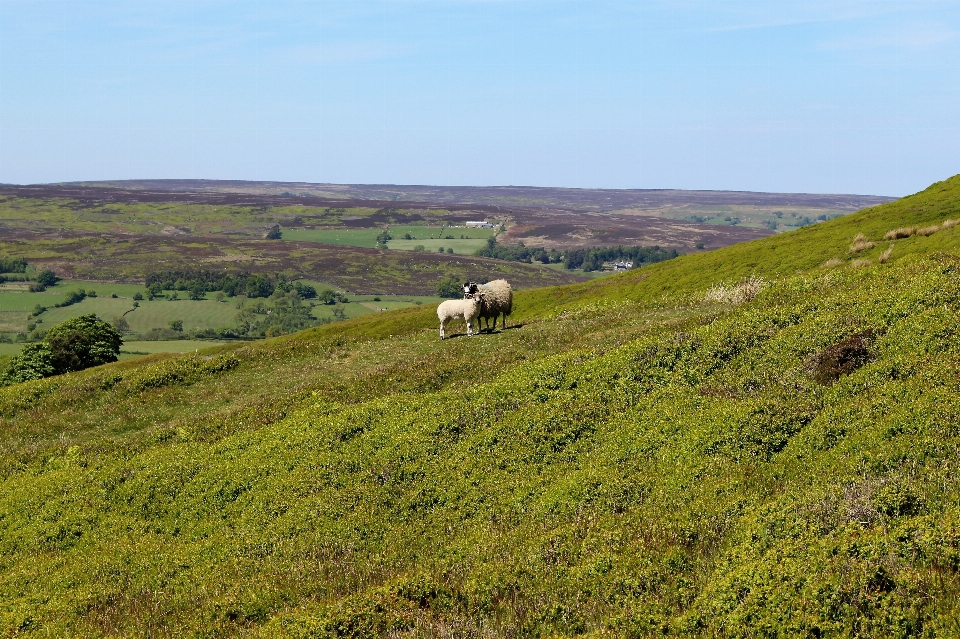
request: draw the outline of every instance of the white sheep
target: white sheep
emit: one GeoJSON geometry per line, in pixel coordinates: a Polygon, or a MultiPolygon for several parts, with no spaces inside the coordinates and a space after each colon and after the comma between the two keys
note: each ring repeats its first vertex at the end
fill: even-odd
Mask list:
{"type": "Polygon", "coordinates": [[[506,318],[512,311],[512,288],[506,280],[500,279],[483,284],[468,282],[464,285],[465,296],[473,295],[480,303],[480,312],[478,318],[478,331],[481,330],[479,320],[486,319],[486,329],[490,329],[489,318],[494,318],[493,328],[496,329],[497,319],[502,313],[503,317],[502,327],[506,329],[506,318]]]}
{"type": "Polygon", "coordinates": [[[461,300],[447,300],[438,305],[437,314],[440,321],[440,336],[441,340],[445,338],[445,326],[449,320],[462,318],[466,323],[468,336],[473,336],[472,325],[476,320],[480,312],[480,304],[475,297],[468,297],[461,300]]]}

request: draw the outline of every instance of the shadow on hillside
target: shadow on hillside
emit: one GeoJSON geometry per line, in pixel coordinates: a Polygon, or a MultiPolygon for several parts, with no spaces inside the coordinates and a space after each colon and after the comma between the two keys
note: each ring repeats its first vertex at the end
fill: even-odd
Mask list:
{"type": "Polygon", "coordinates": [[[520,323],[518,324],[509,326],[505,328],[498,329],[494,329],[491,331],[480,331],[486,334],[496,334],[500,333],[504,331],[515,330],[523,328],[524,324],[520,323]]]}

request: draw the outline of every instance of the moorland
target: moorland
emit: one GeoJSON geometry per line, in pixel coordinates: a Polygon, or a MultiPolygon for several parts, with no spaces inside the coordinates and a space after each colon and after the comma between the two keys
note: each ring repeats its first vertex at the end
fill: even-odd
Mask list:
{"type": "MultiPolygon", "coordinates": [[[[777,225],[744,216],[729,224],[694,215],[692,220],[677,220],[620,210],[650,192],[539,190],[536,197],[520,198],[514,189],[425,189],[417,187],[388,191],[375,187],[340,187],[308,191],[300,184],[254,183],[187,181],[133,181],[102,184],[0,186],[0,258],[27,260],[24,274],[0,273],[0,341],[0,355],[16,353],[25,341],[39,339],[55,322],[93,312],[127,330],[126,355],[155,351],[164,344],[172,350],[186,350],[189,339],[228,340],[291,332],[316,324],[435,301],[452,290],[449,281],[508,279],[519,289],[583,281],[601,274],[604,260],[615,260],[608,247],[633,246],[625,258],[641,264],[769,235],[777,225]],[[274,314],[280,310],[269,292],[224,297],[215,281],[224,274],[239,278],[245,274],[268,278],[275,289],[281,278],[307,285],[320,296],[305,300],[306,308],[281,322],[247,321],[242,314],[274,314]],[[29,280],[47,269],[63,281],[44,290],[33,290],[29,280]],[[148,292],[136,287],[164,274],[165,288],[148,292]],[[488,220],[493,228],[467,227],[470,220],[488,220]],[[187,293],[200,280],[205,284],[201,296],[187,293]],[[168,327],[180,321],[184,329],[175,335],[168,327]],[[64,305],[63,300],[84,292],[74,304],[64,305]]],[[[803,225],[845,213],[874,201],[862,196],[807,196],[692,192],[685,201],[675,192],[668,198],[674,210],[683,205],[715,218],[732,205],[751,208],[751,216],[775,215],[756,206],[792,205],[795,210],[775,212],[790,224],[803,225]]]]}
{"type": "Polygon", "coordinates": [[[520,290],[507,329],[439,341],[433,307],[407,307],[256,342],[227,344],[185,355],[153,355],[0,389],[0,623],[11,636],[210,636],[291,637],[764,636],[951,637],[960,634],[960,378],[960,175],[914,195],[798,230],[649,265],[598,280],[520,290]]]}

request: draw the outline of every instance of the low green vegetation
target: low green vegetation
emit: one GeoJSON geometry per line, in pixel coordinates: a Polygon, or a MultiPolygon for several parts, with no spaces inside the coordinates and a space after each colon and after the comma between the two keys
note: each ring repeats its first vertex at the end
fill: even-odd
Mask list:
{"type": "Polygon", "coordinates": [[[304,241],[369,248],[386,248],[394,250],[412,251],[417,250],[437,252],[443,247],[445,253],[471,255],[485,246],[488,239],[496,235],[496,229],[469,228],[461,226],[433,225],[390,224],[380,228],[353,229],[345,228],[293,228],[284,230],[283,239],[293,241],[304,241]]]}
{"type": "Polygon", "coordinates": [[[507,330],[439,342],[433,306],[370,314],[266,341],[230,344],[180,356],[152,355],[0,389],[0,623],[11,635],[90,636],[412,637],[759,636],[953,637],[960,633],[960,385],[960,224],[959,175],[903,200],[797,231],[708,253],[684,256],[592,282],[518,292],[507,330]]]}
{"type": "Polygon", "coordinates": [[[651,247],[637,246],[595,247],[576,249],[567,249],[562,252],[552,249],[548,251],[541,247],[526,247],[522,241],[515,246],[499,245],[494,237],[487,239],[486,247],[477,251],[475,255],[519,262],[550,264],[562,264],[565,269],[577,269],[587,272],[601,271],[605,264],[613,262],[629,262],[636,267],[678,257],[679,253],[674,249],[666,249],[656,246],[651,247]]]}
{"type": "Polygon", "coordinates": [[[71,319],[52,328],[40,342],[29,344],[7,362],[6,369],[0,373],[0,385],[9,385],[82,370],[118,360],[122,338],[121,333],[92,314],[71,319]]]}
{"type": "Polygon", "coordinates": [[[667,218],[716,225],[741,226],[749,228],[765,228],[781,232],[786,232],[821,222],[838,218],[850,212],[826,208],[777,206],[733,205],[680,205],[668,207],[655,211],[643,211],[644,214],[652,214],[667,218]]]}

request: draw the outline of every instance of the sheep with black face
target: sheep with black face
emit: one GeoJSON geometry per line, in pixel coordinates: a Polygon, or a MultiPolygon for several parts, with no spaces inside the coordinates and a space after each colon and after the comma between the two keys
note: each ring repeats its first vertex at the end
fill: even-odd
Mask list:
{"type": "Polygon", "coordinates": [[[474,282],[468,282],[464,284],[465,297],[472,296],[480,302],[480,310],[478,318],[478,327],[480,318],[486,320],[486,329],[490,330],[489,317],[494,319],[493,327],[495,330],[498,317],[503,316],[502,328],[506,329],[506,318],[512,311],[512,288],[506,280],[501,279],[482,284],[478,284],[474,282]]]}

